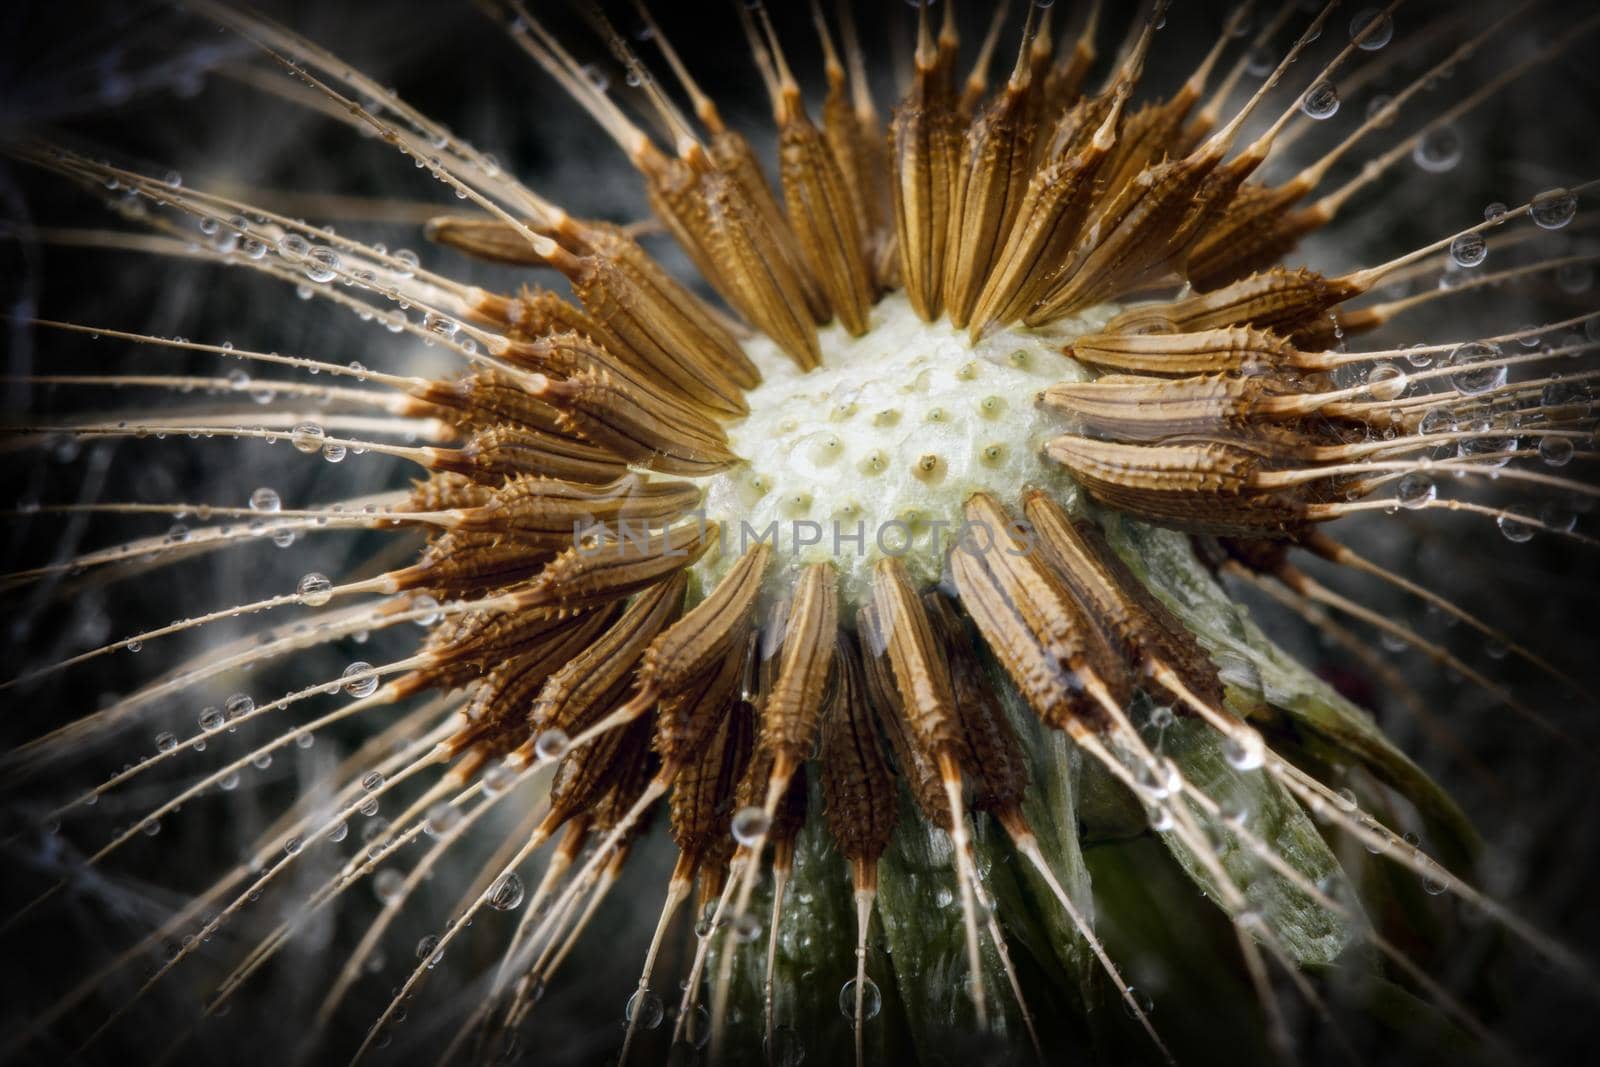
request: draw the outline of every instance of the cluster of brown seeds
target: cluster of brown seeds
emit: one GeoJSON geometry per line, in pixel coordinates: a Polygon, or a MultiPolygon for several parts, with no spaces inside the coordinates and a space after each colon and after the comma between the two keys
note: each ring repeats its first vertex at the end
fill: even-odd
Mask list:
{"type": "MultiPolygon", "coordinates": [[[[651,22],[655,40],[691,104],[692,120],[620,37],[611,37],[672,151],[637,125],[537,18],[514,3],[508,32],[614,136],[641,174],[654,213],[728,307],[721,311],[669,275],[622,226],[567,216],[399,101],[391,101],[331,56],[255,15],[195,4],[287,65],[292,93],[406,152],[482,210],[433,221],[431,239],[476,257],[562,273],[576,302],[539,288],[498,295],[397,266],[395,256],[270,213],[32,143],[11,152],[74,180],[131,189],[156,251],[174,251],[196,217],[235,239],[201,254],[285,278],[348,282],[317,294],[368,311],[401,297],[431,318],[402,326],[463,357],[469,373],[447,382],[330,368],[378,389],[343,398],[441,428],[436,444],[389,448],[427,473],[375,514],[345,513],[340,523],[426,534],[417,560],[360,583],[302,591],[264,606],[379,594],[378,608],[348,614],[362,628],[429,613],[440,617],[414,657],[335,681],[367,690],[320,724],[434,692],[368,796],[440,767],[440,778],[222,982],[213,1012],[307,920],[426,829],[437,843],[390,899],[321,1011],[317,1038],[402,902],[468,828],[523,781],[545,783],[534,825],[504,853],[364,1038],[361,1054],[379,1046],[435,959],[543,843],[564,834],[453,1054],[491,1055],[520,1029],[665,798],[678,857],[630,1014],[624,1057],[648,1021],[651,973],[672,917],[692,893],[707,925],[675,1022],[677,1037],[724,1055],[732,973],[770,844],[773,887],[763,1023],[774,1040],[773,966],[785,889],[807,819],[824,820],[850,871],[858,912],[854,1037],[862,1059],[867,949],[880,859],[898,830],[900,792],[951,844],[977,1020],[1008,998],[1039,1041],[972,848],[973,819],[987,814],[1039,874],[1159,1051],[1151,1021],[1042,850],[1022,806],[1032,786],[1028,753],[998,694],[1009,684],[1046,728],[1062,731],[1200,856],[1236,925],[1250,977],[1270,1005],[1265,961],[1299,970],[1205,842],[1217,804],[1147,745],[1132,715],[1141,691],[1208,725],[1238,756],[1311,804],[1331,792],[1280,759],[1228,705],[1217,668],[1197,638],[1132,572],[1091,518],[1041,490],[1014,501],[975,491],[961,515],[988,543],[951,550],[945,587],[922,589],[893,555],[875,562],[866,600],[847,602],[829,563],[805,565],[774,603],[775,548],[759,543],[700,588],[723,531],[696,518],[704,481],[741,463],[727,436],[761,377],[741,338],[760,333],[805,371],[825,362],[819,326],[866,334],[884,294],[899,290],[922,320],[946,318],[976,339],[1002,326],[1043,327],[1110,301],[1127,307],[1061,351],[1094,375],[1053,385],[1037,399],[1063,421],[1046,452],[1104,509],[1198,535],[1237,568],[1312,589],[1285,561],[1287,544],[1363,565],[1312,527],[1358,509],[1416,470],[1499,475],[1563,491],[1589,491],[1566,478],[1501,469],[1523,450],[1465,445],[1520,434],[1592,436],[1588,407],[1543,404],[1543,380],[1506,382],[1505,368],[1585,352],[1590,344],[1400,374],[1385,353],[1345,353],[1342,341],[1400,311],[1341,307],[1450,241],[1338,278],[1274,264],[1333,211],[1295,206],[1315,181],[1267,185],[1254,178],[1310,87],[1237,154],[1239,133],[1321,31],[1332,5],[1313,18],[1257,92],[1220,122],[1245,60],[1201,103],[1248,4],[1171,98],[1133,105],[1166,3],[1136,19],[1102,86],[1090,87],[1100,10],[1058,42],[1049,4],[1029,5],[1013,70],[993,95],[986,76],[1005,22],[997,12],[971,74],[962,80],[953,2],[937,28],[920,7],[910,85],[886,125],[875,110],[853,24],[816,14],[828,89],[816,125],[765,10],[741,8],[778,127],[778,188],[651,22]],[[1011,988],[986,990],[985,938],[1011,988]],[[694,1013],[714,960],[708,1019],[694,1013]],[[1368,372],[1353,386],[1335,373],[1353,365],[1368,372]]],[[[339,793],[335,819],[293,818],[291,855],[218,882],[201,904],[208,933],[365,800],[353,786],[339,793]]],[[[6,757],[16,774],[50,767],[85,735],[209,674],[197,666],[6,757]]],[[[162,547],[173,560],[236,542],[224,529],[162,547]]],[[[1325,78],[1383,26],[1375,18],[1322,69],[1325,78]]],[[[196,786],[291,743],[312,725],[274,739],[196,786]]],[[[114,565],[152,550],[141,541],[75,563],[114,565]]],[[[87,989],[47,1012],[23,1040],[38,1036],[78,1006],[87,989]]],[[[327,513],[275,513],[272,529],[302,530],[327,513]]],[[[241,723],[325,690],[326,683],[240,714],[241,723]]],[[[1343,907],[1292,867],[1285,878],[1332,909],[1343,907]]],[[[1387,846],[1395,837],[1363,814],[1340,816],[1387,846]]],[[[1271,845],[1238,830],[1241,848],[1282,865],[1271,845]]],[[[87,435],[154,432],[144,424],[79,428],[87,435]]],[[[1434,861],[1407,852],[1405,866],[1442,878],[1434,861]]],[[[305,646],[280,634],[257,658],[305,646]]],[[[164,750],[113,781],[118,785],[170,755],[164,750]]],[[[186,944],[143,989],[193,953],[186,944]]],[[[1259,37],[1271,43],[1292,4],[1259,37]]],[[[190,431],[249,434],[191,421],[190,431]]],[[[198,618],[120,645],[205,623],[198,618]]]]}

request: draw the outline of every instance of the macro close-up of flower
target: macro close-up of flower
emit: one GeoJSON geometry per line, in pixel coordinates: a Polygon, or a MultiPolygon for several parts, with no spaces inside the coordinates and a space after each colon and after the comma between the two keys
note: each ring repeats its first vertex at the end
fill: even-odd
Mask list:
{"type": "Polygon", "coordinates": [[[1584,1062],[1600,1037],[1600,822],[1594,604],[1599,589],[1600,203],[1600,14],[1576,3],[1298,0],[484,0],[420,4],[22,1],[0,18],[0,280],[4,291],[5,667],[0,672],[0,1064],[176,1064],[1472,1064],[1584,1062]]]}

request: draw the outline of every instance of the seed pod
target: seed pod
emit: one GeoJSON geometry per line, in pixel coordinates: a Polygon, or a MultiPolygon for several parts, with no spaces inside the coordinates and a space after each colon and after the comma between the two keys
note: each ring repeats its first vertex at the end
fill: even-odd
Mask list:
{"type": "Polygon", "coordinates": [[[413,396],[421,403],[450,412],[449,422],[466,430],[512,425],[564,437],[557,409],[529,392],[521,381],[509,375],[492,371],[479,371],[452,381],[423,381],[413,391],[413,396]]]}
{"type": "Polygon", "coordinates": [[[803,369],[810,370],[820,364],[820,350],[802,271],[786,261],[782,252],[784,240],[774,236],[779,230],[754,206],[744,187],[727,172],[710,167],[699,174],[699,189],[705,205],[704,247],[718,265],[717,272],[726,288],[724,295],[754,325],[771,339],[803,369]]]}
{"type": "Polygon", "coordinates": [[[993,99],[966,131],[952,204],[952,247],[944,264],[943,301],[950,321],[960,329],[968,324],[993,263],[997,261],[1029,192],[1035,127],[1026,120],[1034,82],[1013,76],[1002,92],[993,99]]]}
{"type": "Polygon", "coordinates": [[[527,713],[534,734],[554,728],[573,736],[599,718],[600,711],[609,709],[612,694],[624,692],[634,667],[650,642],[680,614],[687,581],[681,573],[650,587],[639,595],[606,633],[550,677],[527,713]]]}
{"type": "Polygon", "coordinates": [[[691,483],[650,480],[632,474],[605,486],[591,486],[545,478],[519,477],[503,485],[485,505],[461,510],[455,521],[455,528],[472,531],[493,532],[525,544],[556,550],[574,543],[585,528],[598,524],[610,527],[630,522],[665,523],[683,516],[700,501],[700,489],[691,483]]]}
{"type": "Polygon", "coordinates": [[[838,625],[836,576],[832,565],[824,563],[807,566],[796,583],[776,676],[763,701],[760,750],[771,754],[780,773],[798,766],[810,755],[833,666],[835,637],[838,625]]]}
{"type": "Polygon", "coordinates": [[[585,649],[618,617],[616,611],[596,611],[567,621],[565,625],[543,641],[494,665],[473,691],[465,711],[469,722],[449,742],[455,752],[470,746],[480,749],[485,759],[503,756],[532,740],[526,713],[551,675],[585,649]]]}
{"type": "Polygon", "coordinates": [[[964,606],[1038,712],[1050,725],[1061,726],[1070,717],[1093,724],[1103,719],[1104,711],[1086,686],[1103,685],[1107,698],[1123,707],[1131,700],[1132,684],[1125,667],[1073,597],[1039,557],[1036,549],[1023,543],[1010,531],[1011,519],[994,498],[980,492],[967,500],[966,519],[988,531],[993,543],[980,553],[959,547],[950,555],[964,606]]]}
{"type": "Polygon", "coordinates": [[[508,424],[478,429],[461,449],[424,448],[422,452],[433,469],[458,473],[484,485],[497,486],[509,478],[528,475],[594,483],[613,481],[625,474],[626,466],[610,451],[557,433],[552,434],[508,424]]]}
{"type": "MultiPolygon", "coordinates": [[[[720,661],[715,661],[685,685],[661,701],[654,741],[655,749],[667,766],[680,767],[696,762],[700,750],[726,717],[732,704],[739,699],[745,658],[744,645],[735,645],[724,652],[720,661]]],[[[659,639],[649,647],[653,650],[659,643],[659,639]]]]}
{"type": "Polygon", "coordinates": [[[586,371],[564,380],[544,378],[536,392],[560,408],[562,427],[634,463],[665,473],[704,477],[738,461],[722,439],[721,431],[705,420],[683,420],[603,371],[586,371]]]}
{"type": "Polygon", "coordinates": [[[1264,330],[1240,326],[1180,332],[1156,328],[1155,319],[1139,320],[1142,332],[1107,330],[1078,338],[1065,350],[1067,355],[1091,366],[1146,375],[1178,378],[1199,375],[1234,374],[1248,377],[1263,374],[1281,376],[1294,371],[1321,369],[1318,362],[1305,359],[1291,342],[1264,330]]]}
{"type": "Polygon", "coordinates": [[[1099,621],[1114,640],[1114,645],[1128,662],[1149,665],[1158,661],[1181,676],[1192,692],[1216,708],[1224,699],[1216,668],[1193,634],[1142,584],[1115,553],[1097,527],[1085,520],[1074,520],[1044,492],[1035,491],[1024,495],[1024,510],[1039,538],[1045,557],[1053,564],[1056,573],[1077,595],[1091,617],[1099,621]]]}
{"type": "Polygon", "coordinates": [[[971,315],[972,329],[975,333],[992,323],[1010,323],[1021,317],[1058,279],[1081,235],[1082,225],[1097,197],[1095,179],[1114,139],[1115,115],[1106,117],[1093,140],[1080,151],[1062,154],[1049,160],[1030,176],[1008,237],[995,256],[994,263],[971,315]]]}
{"type": "Polygon", "coordinates": [[[1051,386],[1040,396],[1043,403],[1065,415],[1076,433],[1126,442],[1160,441],[1183,437],[1220,436],[1286,442],[1295,440],[1283,424],[1289,414],[1263,399],[1291,394],[1310,400],[1303,386],[1297,391],[1275,375],[1257,374],[1245,378],[1211,374],[1170,380],[1136,375],[1107,375],[1090,382],[1064,382],[1051,386]]]}
{"type": "Polygon", "coordinates": [[[639,688],[663,695],[676,694],[711,667],[718,658],[744,646],[743,638],[749,629],[751,616],[771,554],[771,545],[759,543],[738,560],[707,597],[676,622],[647,650],[640,671],[639,688]]]}
{"type": "Polygon", "coordinates": [[[753,708],[741,701],[735,701],[707,742],[675,776],[671,801],[671,835],[684,856],[695,860],[720,850],[724,840],[731,846],[729,823],[734,812],[736,791],[750,762],[756,730],[753,708]]]}
{"type": "Polygon", "coordinates": [[[669,377],[683,385],[682,372],[699,368],[724,402],[743,403],[737,389],[753,388],[762,378],[731,334],[702,301],[682,285],[617,225],[590,220],[582,223],[576,237],[597,258],[595,279],[583,288],[574,280],[574,289],[590,314],[610,329],[652,366],[671,366],[669,377]]]}
{"type": "Polygon", "coordinates": [[[1286,536],[1304,528],[1311,495],[1304,487],[1264,492],[1255,487],[1255,477],[1267,467],[1261,453],[1236,444],[1217,441],[1155,445],[1120,444],[1066,435],[1053,439],[1046,448],[1049,457],[1064,465],[1097,501],[1148,520],[1198,532],[1263,536],[1286,536]]]}
{"type": "Polygon", "coordinates": [[[553,828],[580,813],[591,813],[595,819],[595,829],[606,830],[600,819],[602,810],[610,811],[605,799],[628,775],[630,761],[636,761],[640,748],[648,749],[648,719],[642,719],[625,728],[601,734],[585,745],[575,748],[559,760],[550,788],[550,814],[545,823],[553,828]]]}
{"type": "MultiPolygon", "coordinates": [[[[624,385],[665,416],[679,417],[705,431],[721,432],[721,427],[706,417],[719,409],[708,406],[670,380],[661,377],[638,357],[618,356],[586,336],[570,332],[548,335],[535,339],[513,341],[499,357],[520,368],[562,378],[588,371],[603,371],[624,385]]],[[[741,406],[740,415],[748,410],[741,406]]]]}
{"type": "Polygon", "coordinates": [[[598,321],[558,294],[538,286],[524,286],[507,308],[508,335],[521,341],[552,334],[572,333],[589,338],[620,359],[637,363],[637,355],[598,321]]]}
{"type": "Polygon", "coordinates": [[[962,143],[962,131],[947,92],[943,92],[925,40],[919,41],[916,57],[916,70],[911,91],[893,113],[889,133],[893,163],[892,201],[898,239],[900,272],[908,300],[921,319],[932,321],[942,312],[942,290],[952,202],[962,143]]]}
{"type": "Polygon", "coordinates": [[[1169,302],[1141,305],[1110,319],[1102,330],[1107,333],[1198,332],[1242,323],[1287,336],[1332,308],[1363,291],[1360,286],[1346,279],[1326,277],[1312,270],[1277,267],[1257,273],[1211,292],[1197,294],[1169,302]]]}
{"type": "Polygon", "coordinates": [[[433,539],[417,563],[391,573],[396,588],[423,590],[442,600],[475,597],[528,579],[540,573],[553,557],[553,551],[513,541],[507,541],[495,534],[450,530],[433,539]]]}
{"type": "Polygon", "coordinates": [[[574,623],[574,615],[552,611],[521,611],[513,613],[493,612],[470,612],[448,617],[428,634],[421,653],[435,669],[446,672],[445,677],[459,685],[555,638],[574,623]]]}
{"type": "Polygon", "coordinates": [[[823,721],[821,740],[821,773],[826,817],[840,854],[853,865],[875,865],[890,841],[898,816],[898,792],[892,771],[884,758],[857,646],[848,635],[840,633],[837,650],[838,679],[833,702],[823,721]]]}
{"type": "MultiPolygon", "coordinates": [[[[613,764],[615,771],[610,785],[592,809],[596,829],[604,833],[615,828],[641,798],[657,774],[659,761],[650,744],[654,723],[647,715],[611,733],[619,734],[620,742],[613,764]]],[[[636,820],[622,840],[622,844],[635,840],[649,829],[649,818],[641,817],[636,820]]]]}
{"type": "Polygon", "coordinates": [[[809,120],[800,101],[799,88],[790,80],[784,87],[779,110],[779,153],[780,175],[789,224],[813,277],[818,281],[839,321],[853,337],[866,333],[875,289],[858,228],[852,224],[853,207],[843,175],[822,133],[809,120]]]}
{"type": "Polygon", "coordinates": [[[718,528],[687,522],[663,531],[647,531],[641,536],[625,529],[620,540],[607,540],[575,546],[555,557],[529,586],[517,594],[520,605],[530,607],[550,605],[568,609],[619,599],[645,588],[692,565],[709,546],[708,535],[715,537],[718,528]]]}
{"type": "Polygon", "coordinates": [[[1217,290],[1255,271],[1266,270],[1295,248],[1299,241],[1329,219],[1316,210],[1290,210],[1308,189],[1291,182],[1276,188],[1250,182],[1240,189],[1218,221],[1208,229],[1190,257],[1188,279],[1198,292],[1217,290]]]}
{"type": "Polygon", "coordinates": [[[941,773],[934,759],[913,742],[909,734],[902,702],[894,680],[893,669],[887,654],[887,641],[871,602],[862,606],[858,614],[858,626],[862,639],[863,674],[870,703],[874,706],[894,755],[894,759],[920,813],[932,824],[943,827],[951,825],[949,804],[941,773]]]}
{"type": "Polygon", "coordinates": [[[885,557],[873,567],[873,603],[877,625],[884,642],[912,744],[936,761],[942,756],[959,754],[961,735],[949,674],[925,612],[902,562],[894,557],[885,557]]]}
{"type": "Polygon", "coordinates": [[[412,488],[401,510],[426,512],[452,510],[458,508],[481,506],[492,498],[492,489],[461,475],[448,472],[431,474],[428,478],[412,480],[412,488]]]}
{"type": "Polygon", "coordinates": [[[1002,811],[1020,805],[1029,783],[1029,771],[1023,750],[982,664],[974,657],[974,636],[950,599],[935,590],[923,595],[931,627],[948,666],[966,755],[962,762],[963,775],[972,792],[971,809],[981,811],[1002,811]]]}

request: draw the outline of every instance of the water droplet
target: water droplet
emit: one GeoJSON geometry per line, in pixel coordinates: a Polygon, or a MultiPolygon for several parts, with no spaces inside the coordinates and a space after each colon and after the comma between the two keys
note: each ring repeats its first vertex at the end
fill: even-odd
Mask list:
{"type": "Polygon", "coordinates": [[[298,451],[308,454],[315,453],[321,449],[325,436],[325,432],[319,424],[310,421],[298,424],[292,431],[290,437],[291,442],[298,451]]]}
{"type": "Polygon", "coordinates": [[[190,531],[188,526],[182,523],[175,523],[167,530],[166,539],[169,543],[183,543],[189,540],[190,535],[190,531]]]}
{"type": "Polygon", "coordinates": [[[1570,222],[1576,213],[1577,205],[1577,198],[1575,194],[1563,188],[1556,188],[1539,193],[1530,203],[1530,215],[1535,223],[1542,228],[1549,230],[1562,228],[1570,222]]]}
{"type": "Polygon", "coordinates": [[[1424,474],[1413,472],[1403,477],[1397,485],[1396,498],[1401,506],[1410,509],[1423,508],[1437,497],[1437,488],[1433,480],[1424,474]]]}
{"type": "Polygon", "coordinates": [[[438,602],[433,596],[422,594],[413,598],[410,605],[411,610],[421,613],[414,621],[419,627],[430,627],[437,624],[442,617],[438,602]]]}
{"type": "Polygon", "coordinates": [[[1504,202],[1494,201],[1485,207],[1483,215],[1485,221],[1498,223],[1503,220],[1508,212],[1508,207],[1504,202]]]}
{"type": "Polygon", "coordinates": [[[488,906],[498,911],[508,911],[517,909],[523,902],[525,895],[523,880],[513,871],[504,873],[491,887],[485,897],[488,906]]]}
{"type": "Polygon", "coordinates": [[[264,487],[254,490],[249,499],[249,507],[252,511],[264,513],[275,513],[281,510],[281,499],[278,492],[271,488],[264,487]]]}
{"type": "Polygon", "coordinates": [[[1265,752],[1265,746],[1260,736],[1252,731],[1247,734],[1242,733],[1238,736],[1229,736],[1224,740],[1223,749],[1225,757],[1230,765],[1239,770],[1255,770],[1263,765],[1265,752]]]}
{"type": "Polygon", "coordinates": [[[1456,390],[1468,396],[1480,395],[1500,386],[1506,381],[1507,369],[1503,364],[1495,365],[1502,353],[1498,347],[1492,344],[1480,342],[1469,342],[1458,346],[1450,353],[1448,361],[1453,370],[1450,376],[1451,383],[1456,390]]]}
{"type": "Polygon", "coordinates": [[[125,645],[126,649],[131,653],[137,653],[142,650],[142,642],[135,640],[128,640],[125,645]]]}
{"type": "Polygon", "coordinates": [[[343,461],[347,454],[347,446],[342,443],[329,441],[322,445],[321,451],[324,459],[331,463],[338,463],[343,461]]]}
{"type": "Polygon", "coordinates": [[[330,831],[328,835],[328,840],[333,843],[339,843],[345,840],[348,836],[349,828],[348,822],[342,821],[330,831]]]}
{"type": "Polygon", "coordinates": [[[413,276],[420,263],[419,256],[413,251],[401,248],[395,251],[392,257],[397,266],[394,272],[404,279],[413,276]]]}
{"type": "Polygon", "coordinates": [[[1439,895],[1444,893],[1447,887],[1445,882],[1432,877],[1424,877],[1422,884],[1424,891],[1430,895],[1439,895]]]}
{"type": "Polygon", "coordinates": [[[486,797],[493,797],[501,795],[515,783],[517,775],[515,771],[504,763],[500,763],[489,768],[483,773],[482,780],[483,791],[486,797]]]}
{"type": "Polygon", "coordinates": [[[289,837],[285,842],[284,847],[285,852],[290,855],[296,855],[303,849],[304,843],[304,839],[298,835],[289,837]]]}
{"type": "Polygon", "coordinates": [[[593,63],[584,65],[581,69],[581,74],[596,91],[603,93],[609,88],[609,78],[602,69],[593,63]]]}
{"type": "Polygon", "coordinates": [[[649,989],[635,991],[628,1001],[625,1008],[625,1021],[643,1030],[653,1030],[659,1027],[664,1017],[664,1005],[660,996],[649,989]]]}
{"type": "Polygon", "coordinates": [[[1453,169],[1459,162],[1464,152],[1464,142],[1459,132],[1452,125],[1444,124],[1429,130],[1418,140],[1412,151],[1413,160],[1419,168],[1430,173],[1443,173],[1453,169]]]}
{"type": "Polygon", "coordinates": [[[1324,80],[1315,84],[1306,92],[1301,101],[1301,109],[1308,117],[1319,120],[1325,120],[1334,116],[1339,109],[1340,101],[1337,89],[1332,82],[1324,80]]]}
{"type": "Polygon", "coordinates": [[[178,739],[174,733],[170,732],[164,732],[157,735],[155,739],[155,743],[159,752],[168,752],[173,750],[177,747],[178,739]]]}
{"type": "Polygon", "coordinates": [[[1514,543],[1525,543],[1533,537],[1537,529],[1515,508],[1507,508],[1505,512],[1497,518],[1497,525],[1501,532],[1506,538],[1514,543]]]}
{"type": "Polygon", "coordinates": [[[297,584],[297,591],[303,603],[315,607],[327,604],[332,598],[333,583],[324,575],[314,571],[303,576],[297,584]]]}
{"type": "Polygon", "coordinates": [[[351,697],[366,697],[375,692],[379,684],[379,679],[373,671],[372,664],[365,661],[357,661],[350,664],[344,671],[342,676],[347,679],[360,675],[345,684],[344,689],[351,697]]]}
{"type": "Polygon", "coordinates": [[[364,790],[368,792],[376,791],[384,784],[385,778],[381,772],[374,770],[365,775],[361,781],[361,785],[364,790]]]}
{"type": "Polygon", "coordinates": [[[223,712],[215,707],[207,707],[200,712],[198,719],[198,723],[203,730],[211,732],[222,728],[225,722],[223,712]]]}
{"type": "Polygon", "coordinates": [[[570,739],[564,730],[557,728],[551,728],[539,733],[535,743],[535,754],[541,761],[548,761],[558,759],[567,753],[571,745],[570,739]]]}
{"type": "Polygon", "coordinates": [[[1386,401],[1397,399],[1405,392],[1409,382],[1407,375],[1400,368],[1388,363],[1380,363],[1372,368],[1365,383],[1369,393],[1375,400],[1386,401]]]}
{"type": "Polygon", "coordinates": [[[757,841],[764,837],[770,828],[770,819],[762,808],[751,805],[743,808],[736,812],[731,821],[731,828],[734,839],[741,845],[749,847],[755,845],[757,841]]]}
{"type": "Polygon", "coordinates": [[[1544,436],[1539,443],[1538,449],[1541,460],[1547,465],[1553,467],[1561,467],[1566,465],[1571,459],[1575,451],[1572,439],[1567,436],[1544,436]]]}
{"type": "Polygon", "coordinates": [[[331,281],[336,277],[341,265],[340,256],[334,250],[320,246],[311,249],[305,258],[303,269],[305,276],[313,282],[322,283],[331,281]]]}
{"type": "Polygon", "coordinates": [[[1148,993],[1141,989],[1130,985],[1125,990],[1126,996],[1122,1001],[1124,1011],[1130,1018],[1136,1018],[1141,1014],[1148,1017],[1154,1010],[1154,1002],[1148,993]]]}
{"type": "Polygon", "coordinates": [[[302,236],[296,233],[288,233],[277,240],[277,246],[279,253],[288,259],[297,261],[304,258],[311,250],[309,242],[302,236]]]}
{"type": "Polygon", "coordinates": [[[253,712],[255,707],[253,699],[249,695],[241,693],[237,693],[230,696],[224,703],[223,707],[227,720],[231,721],[253,712]]]}
{"type": "Polygon", "coordinates": [[[1464,268],[1474,267],[1484,262],[1488,251],[1486,241],[1480,233],[1464,233],[1455,237],[1450,243],[1449,250],[1452,260],[1458,265],[1464,268]]]}
{"type": "Polygon", "coordinates": [[[422,938],[418,943],[416,951],[416,958],[420,961],[426,961],[426,968],[432,970],[443,958],[443,951],[438,949],[440,938],[436,935],[429,935],[422,938]]]}
{"type": "MultiPolygon", "coordinates": [[[[862,980],[862,1003],[861,1012],[863,1021],[868,1021],[876,1017],[881,1009],[881,994],[877,985],[869,976],[862,980]]],[[[853,1021],[856,1015],[856,979],[852,978],[842,986],[839,997],[840,1010],[845,1017],[853,1021]]]]}
{"type": "Polygon", "coordinates": [[[1393,20],[1386,12],[1378,8],[1367,8],[1357,13],[1352,19],[1349,27],[1351,39],[1355,40],[1365,32],[1365,36],[1359,42],[1358,47],[1363,50],[1374,51],[1381,50],[1392,40],[1394,29],[1393,20]]]}

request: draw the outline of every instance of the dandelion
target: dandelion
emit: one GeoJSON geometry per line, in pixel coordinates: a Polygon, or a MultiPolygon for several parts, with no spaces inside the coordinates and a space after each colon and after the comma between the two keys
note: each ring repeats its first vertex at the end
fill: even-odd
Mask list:
{"type": "MultiPolygon", "coordinates": [[[[287,553],[342,536],[350,548],[277,590],[218,567],[194,614],[126,635],[63,633],[4,685],[17,696],[82,677],[120,686],[159,649],[192,648],[95,710],[57,706],[2,759],[37,881],[0,932],[74,945],[68,899],[180,837],[186,809],[224,793],[256,836],[241,857],[222,850],[175,909],[144,913],[3,1037],[9,1057],[60,1049],[95,1062],[129,1039],[153,1059],[249,1040],[283,1057],[512,1062],[516,1057],[769,1063],[1090,1057],[1172,1061],[1226,1044],[1253,1060],[1336,1042],[1359,1058],[1446,1029],[1508,1055],[1515,1046],[1425,953],[1427,898],[1447,894],[1556,967],[1548,980],[1592,996],[1588,962],[1479,884],[1466,817],[1363,713],[1272,643],[1226,589],[1259,588],[1364,656],[1380,684],[1412,691],[1345,623],[1419,652],[1540,732],[1567,733],[1473,659],[1323,579],[1344,570],[1457,623],[1582,696],[1581,685],[1536,647],[1370,556],[1342,531],[1461,513],[1505,534],[1588,545],[1599,311],[1579,311],[1593,251],[1571,236],[1594,182],[1531,188],[1401,251],[1317,270],[1305,249],[1400,169],[1451,170],[1473,111],[1600,25],[1593,16],[1496,61],[1493,75],[1440,105],[1427,91],[1535,21],[1528,7],[1407,23],[1395,11],[1234,7],[1197,56],[1164,50],[1165,0],[1122,20],[1099,4],[999,6],[965,51],[954,3],[892,12],[906,84],[883,110],[877,57],[848,7],[777,20],[759,3],[734,5],[777,141],[767,159],[697,80],[698,52],[644,6],[593,9],[571,34],[522,4],[488,5],[501,37],[593,122],[585,152],[618,151],[642,185],[652,222],[636,228],[573,214],[410,102],[292,29],[213,0],[184,5],[239,47],[227,73],[369,138],[459,202],[424,225],[450,260],[348,236],[250,189],[103,160],[68,140],[17,134],[3,148],[20,165],[109,200],[121,228],[39,230],[36,239],[229,267],[361,320],[361,360],[308,332],[314,355],[136,332],[110,322],[22,317],[37,339],[88,337],[183,361],[192,373],[30,374],[29,387],[202,392],[204,400],[23,415],[8,433],[31,449],[143,439],[278,449],[217,502],[136,503],[74,451],[74,483],[17,522],[115,524],[155,514],[172,532],[20,561],[0,581],[18,604],[146,583],[266,539],[287,553]],[[1561,313],[1419,336],[1417,314],[1561,276],[1561,313]],[[571,1035],[561,992],[627,963],[608,1031],[539,1055],[543,1034],[571,1035]],[[403,464],[408,479],[307,504],[275,465],[317,466],[326,485],[349,486],[367,456],[403,464]],[[1204,971],[1160,950],[1163,928],[1188,922],[1208,942],[1204,971]],[[619,913],[650,917],[636,962],[607,941],[619,913]],[[257,825],[254,790],[288,774],[287,804],[257,825]],[[1139,842],[1099,861],[1087,846],[1100,822],[1139,842]],[[1296,168],[1292,146],[1332,128],[1340,135],[1296,168]],[[1180,1009],[1232,996],[1228,1019],[1180,1009]],[[648,857],[671,846],[663,899],[648,857]],[[126,765],[83,787],[103,751],[126,765]],[[461,256],[505,270],[485,284],[461,256]],[[825,93],[806,95],[816,55],[825,93]]],[[[1454,736],[1416,699],[1421,727],[1454,736]]]]}

